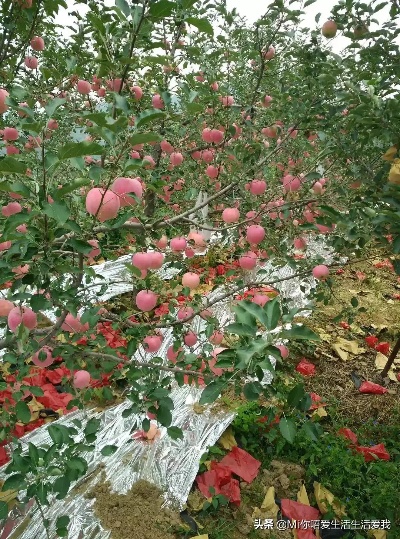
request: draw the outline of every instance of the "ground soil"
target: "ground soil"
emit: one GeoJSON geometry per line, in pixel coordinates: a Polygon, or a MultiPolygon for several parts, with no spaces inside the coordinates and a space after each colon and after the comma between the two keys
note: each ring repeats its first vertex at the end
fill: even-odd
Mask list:
{"type": "MultiPolygon", "coordinates": [[[[349,426],[355,426],[371,419],[390,424],[396,416],[392,411],[400,405],[400,383],[394,379],[381,380],[380,373],[375,364],[377,352],[366,345],[365,336],[374,335],[381,341],[389,342],[392,347],[400,335],[400,300],[392,298],[400,292],[400,282],[394,271],[387,268],[378,268],[373,265],[383,260],[378,253],[372,253],[371,258],[346,268],[342,275],[335,277],[332,296],[328,305],[319,305],[311,317],[300,320],[320,335],[323,341],[313,348],[303,344],[291,351],[289,360],[296,364],[302,355],[315,364],[317,368],[315,376],[304,378],[306,389],[334,401],[337,414],[347,421],[349,426]],[[365,308],[364,312],[358,313],[348,329],[342,328],[339,322],[332,321],[344,308],[348,308],[352,297],[358,298],[359,306],[365,308]],[[352,379],[352,373],[360,378],[386,386],[389,392],[383,395],[375,395],[361,394],[356,388],[352,379]],[[334,347],[342,338],[358,346],[359,353],[349,355],[348,360],[341,359],[334,347]]],[[[393,371],[396,375],[400,373],[400,358],[397,358],[393,371]]],[[[347,321],[344,315],[341,321],[347,321]]]]}
{"type": "Polygon", "coordinates": [[[182,526],[179,514],[162,508],[163,500],[161,491],[155,486],[143,480],[137,481],[126,495],[117,494],[112,492],[110,482],[106,481],[104,474],[100,483],[88,494],[95,498],[94,510],[104,528],[111,530],[111,539],[174,539],[173,531],[182,526]]]}

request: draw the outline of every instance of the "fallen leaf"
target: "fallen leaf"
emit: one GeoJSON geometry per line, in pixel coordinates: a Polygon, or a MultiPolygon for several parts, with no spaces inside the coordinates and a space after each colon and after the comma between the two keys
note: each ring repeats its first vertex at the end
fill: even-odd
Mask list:
{"type": "Polygon", "coordinates": [[[340,503],[330,491],[317,482],[314,482],[314,493],[317,503],[319,509],[323,516],[325,514],[330,510],[331,506],[335,514],[339,519],[346,515],[346,510],[343,504],[340,503]]]}
{"type": "Polygon", "coordinates": [[[207,534],[202,534],[204,535],[199,535],[195,537],[191,538],[194,539],[209,539],[209,535],[207,534]]]}
{"type": "MultiPolygon", "coordinates": [[[[17,498],[18,492],[19,491],[13,490],[9,490],[1,492],[0,493],[0,501],[8,503],[17,498]]],[[[5,484],[3,483],[5,482],[1,481],[1,485],[5,484]]]]}
{"type": "Polygon", "coordinates": [[[29,407],[31,411],[32,412],[36,412],[44,408],[44,405],[43,405],[37,401],[35,397],[33,397],[31,401],[29,403],[29,407]]]}
{"type": "Polygon", "coordinates": [[[306,505],[310,505],[310,504],[307,492],[304,483],[297,494],[297,501],[306,505]]]}
{"type": "Polygon", "coordinates": [[[350,327],[351,331],[356,334],[359,335],[364,335],[365,332],[357,325],[355,324],[351,324],[350,327]]]}
{"type": "MultiPolygon", "coordinates": [[[[387,356],[378,351],[375,360],[375,365],[377,370],[382,371],[384,368],[388,360],[387,356]]],[[[397,378],[396,373],[392,370],[394,369],[390,369],[387,376],[388,376],[391,381],[397,382],[399,381],[397,378]]]]}
{"type": "Polygon", "coordinates": [[[233,447],[237,446],[237,443],[234,437],[231,427],[228,427],[228,428],[222,435],[218,441],[218,442],[223,448],[227,450],[231,450],[233,447]]]}
{"type": "Polygon", "coordinates": [[[317,331],[321,339],[326,342],[331,342],[332,338],[332,336],[331,335],[324,332],[325,331],[320,328],[317,328],[317,331]]]}
{"type": "Polygon", "coordinates": [[[276,519],[279,511],[279,507],[275,502],[275,488],[272,486],[268,488],[265,498],[262,503],[260,508],[255,507],[252,515],[252,519],[261,518],[265,519],[268,518],[276,519]]]}
{"type": "Polygon", "coordinates": [[[343,361],[347,361],[349,358],[349,353],[356,355],[363,354],[366,350],[363,348],[359,347],[357,341],[350,341],[339,337],[336,342],[332,346],[332,348],[343,361]]]}
{"type": "Polygon", "coordinates": [[[393,161],[398,150],[398,147],[395,145],[391,146],[382,157],[383,160],[391,162],[393,161]]]}
{"type": "Polygon", "coordinates": [[[387,535],[386,530],[372,530],[368,533],[370,533],[370,537],[372,537],[375,539],[386,539],[387,537],[387,535]]]}
{"type": "Polygon", "coordinates": [[[193,406],[193,410],[196,414],[200,414],[204,413],[205,409],[205,406],[201,405],[198,403],[194,403],[193,406]]]}
{"type": "Polygon", "coordinates": [[[389,173],[388,182],[393,184],[400,185],[400,159],[394,159],[389,173]]]}
{"type": "Polygon", "coordinates": [[[206,501],[203,496],[200,492],[196,490],[190,494],[187,501],[187,505],[189,508],[191,512],[199,512],[203,510],[204,505],[206,501]]]}
{"type": "Polygon", "coordinates": [[[324,407],[318,407],[313,413],[311,417],[317,417],[321,418],[329,416],[325,409],[324,407]]]}
{"type": "Polygon", "coordinates": [[[377,354],[375,360],[375,365],[378,370],[383,370],[388,360],[387,356],[386,356],[380,352],[377,352],[377,354]]]}

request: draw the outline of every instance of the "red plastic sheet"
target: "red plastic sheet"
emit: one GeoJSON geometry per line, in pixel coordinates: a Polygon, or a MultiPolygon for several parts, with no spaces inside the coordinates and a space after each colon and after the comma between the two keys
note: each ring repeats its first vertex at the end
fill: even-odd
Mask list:
{"type": "Polygon", "coordinates": [[[338,434],[346,438],[352,442],[352,443],[357,444],[358,441],[357,438],[356,434],[354,432],[347,428],[341,428],[338,432],[338,434]]]}
{"type": "Polygon", "coordinates": [[[315,365],[304,358],[299,362],[299,363],[296,368],[296,371],[305,376],[311,376],[315,374],[316,369],[315,365]]]}
{"type": "Polygon", "coordinates": [[[217,494],[221,494],[228,498],[231,503],[239,507],[241,501],[240,492],[239,481],[233,478],[231,470],[227,467],[212,461],[210,470],[198,476],[196,480],[199,489],[206,498],[210,498],[217,494]],[[214,488],[216,492],[210,492],[210,487],[214,488]]]}
{"type": "Polygon", "coordinates": [[[364,381],[361,385],[359,389],[359,392],[367,394],[383,394],[387,392],[388,390],[382,386],[368,381],[364,381]]]}
{"type": "Polygon", "coordinates": [[[368,346],[372,348],[376,348],[375,347],[379,340],[377,337],[373,336],[367,336],[366,338],[365,336],[365,341],[368,346]]]}
{"type": "Polygon", "coordinates": [[[381,342],[376,345],[375,348],[377,351],[387,356],[389,355],[390,347],[390,343],[386,342],[381,342]]]}
{"type": "Polygon", "coordinates": [[[357,452],[362,453],[366,462],[374,461],[379,459],[388,461],[390,460],[390,456],[385,447],[383,443],[377,445],[368,447],[364,446],[358,446],[355,448],[357,452]]]}
{"type": "MultiPolygon", "coordinates": [[[[320,515],[319,510],[313,507],[294,501],[287,499],[281,499],[281,506],[282,514],[286,517],[293,521],[294,520],[298,522],[304,521],[308,522],[314,520],[318,520],[320,515]]],[[[314,539],[317,537],[312,529],[296,529],[298,539],[314,539]]]]}
{"type": "Polygon", "coordinates": [[[390,455],[387,451],[383,443],[377,445],[371,446],[361,446],[357,445],[358,442],[356,434],[349,429],[343,428],[338,431],[338,434],[343,436],[348,439],[352,442],[352,447],[359,453],[363,454],[366,462],[370,462],[378,459],[385,460],[390,460],[390,455]]]}
{"type": "Polygon", "coordinates": [[[327,406],[327,403],[323,402],[323,399],[319,395],[312,392],[310,392],[310,396],[312,400],[312,404],[310,408],[309,409],[310,411],[318,409],[319,407],[323,407],[327,406]]]}
{"type": "Polygon", "coordinates": [[[251,483],[255,478],[262,463],[245,451],[237,447],[234,447],[229,454],[224,457],[221,461],[220,464],[225,467],[248,483],[251,483]]]}

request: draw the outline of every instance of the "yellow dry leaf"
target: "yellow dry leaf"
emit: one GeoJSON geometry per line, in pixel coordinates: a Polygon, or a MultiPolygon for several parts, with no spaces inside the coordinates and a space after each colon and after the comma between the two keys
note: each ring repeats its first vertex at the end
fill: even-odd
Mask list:
{"type": "MultiPolygon", "coordinates": [[[[383,370],[388,360],[387,356],[379,352],[377,352],[375,363],[377,370],[383,370]]],[[[394,369],[390,369],[388,373],[388,375],[389,379],[395,382],[396,382],[400,381],[397,379],[396,373],[392,370],[394,369]]]]}
{"type": "Polygon", "coordinates": [[[195,537],[191,538],[194,539],[209,539],[209,535],[207,534],[202,534],[204,535],[199,535],[195,537]]]}
{"type": "Polygon", "coordinates": [[[389,148],[382,158],[383,159],[390,162],[393,161],[398,149],[397,145],[393,145],[393,146],[389,148]]]}
{"type": "Polygon", "coordinates": [[[29,407],[31,411],[32,412],[36,412],[44,408],[44,405],[43,405],[37,401],[35,397],[33,397],[31,401],[29,403],[29,407]]]}
{"type": "Polygon", "coordinates": [[[190,503],[190,510],[195,512],[199,512],[203,510],[204,505],[206,501],[204,498],[203,499],[199,500],[201,499],[191,500],[190,503]]]}
{"type": "Polygon", "coordinates": [[[331,335],[326,333],[324,329],[320,328],[316,328],[319,335],[322,340],[326,342],[330,342],[332,339],[331,335]]]}
{"type": "MultiPolygon", "coordinates": [[[[4,502],[8,503],[17,498],[18,492],[19,491],[13,490],[6,490],[8,491],[0,492],[0,502],[4,502]]],[[[2,480],[1,485],[5,484],[4,483],[2,480]]]]}
{"type": "Polygon", "coordinates": [[[313,412],[312,417],[317,417],[321,418],[329,416],[324,407],[319,407],[313,412]]]}
{"type": "Polygon", "coordinates": [[[63,334],[59,334],[56,338],[56,340],[60,341],[61,342],[66,343],[66,338],[63,334]]]}
{"type": "Polygon", "coordinates": [[[339,519],[346,515],[346,510],[343,504],[336,500],[333,494],[319,483],[314,481],[314,494],[320,511],[322,515],[326,514],[329,510],[328,505],[331,506],[335,514],[339,519]]]}
{"type": "Polygon", "coordinates": [[[365,332],[359,326],[355,324],[351,324],[350,327],[352,333],[359,335],[364,335],[365,332]]]}
{"type": "Polygon", "coordinates": [[[371,538],[372,537],[375,539],[385,539],[387,538],[387,534],[386,530],[372,530],[369,533],[371,538]]]}
{"type": "Polygon", "coordinates": [[[275,502],[275,489],[272,485],[268,490],[264,499],[261,505],[261,509],[267,512],[269,516],[269,518],[275,518],[277,515],[279,511],[279,507],[278,506],[275,502]]]}
{"type": "Polygon", "coordinates": [[[227,450],[231,450],[233,447],[237,446],[237,443],[234,437],[231,427],[228,427],[228,428],[222,435],[218,441],[218,442],[223,448],[227,450]]]}
{"type": "Polygon", "coordinates": [[[276,519],[279,511],[279,507],[275,502],[275,488],[272,486],[268,488],[265,498],[262,503],[260,508],[255,507],[251,518],[255,519],[260,518],[265,519],[269,518],[276,519]]]}
{"type": "Polygon", "coordinates": [[[386,364],[388,359],[387,356],[386,356],[380,352],[377,352],[377,354],[375,360],[375,365],[378,370],[383,370],[386,364]]]}
{"type": "Polygon", "coordinates": [[[307,492],[304,483],[297,494],[297,502],[306,505],[310,506],[310,504],[307,492]]]}
{"type": "Polygon", "coordinates": [[[211,466],[211,462],[213,461],[205,461],[203,464],[206,466],[207,470],[210,470],[211,466]]]}
{"type": "Polygon", "coordinates": [[[400,185],[400,159],[394,159],[392,166],[389,173],[388,182],[393,184],[400,185]]]}
{"type": "Polygon", "coordinates": [[[338,338],[336,342],[332,346],[333,349],[337,354],[343,361],[347,361],[349,358],[349,354],[356,355],[364,353],[366,350],[358,345],[357,341],[349,341],[342,338],[338,338]]]}

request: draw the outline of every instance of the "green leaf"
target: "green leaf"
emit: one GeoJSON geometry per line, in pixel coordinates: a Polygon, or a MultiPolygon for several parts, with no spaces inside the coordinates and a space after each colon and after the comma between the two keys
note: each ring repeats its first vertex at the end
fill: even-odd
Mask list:
{"type": "Polygon", "coordinates": [[[29,408],[25,401],[19,400],[21,401],[18,401],[15,408],[16,414],[18,421],[20,421],[25,424],[29,423],[31,419],[31,413],[29,408]]]}
{"type": "Polygon", "coordinates": [[[395,271],[397,275],[400,275],[400,260],[396,260],[393,262],[393,266],[395,271]]]}
{"type": "Polygon", "coordinates": [[[274,330],[277,326],[281,316],[281,310],[280,303],[278,298],[274,298],[274,299],[269,301],[264,305],[263,309],[267,316],[267,326],[266,326],[268,330],[274,330]]]}
{"type": "Polygon", "coordinates": [[[4,492],[8,490],[21,490],[26,486],[25,479],[26,475],[19,473],[15,473],[7,478],[4,483],[1,489],[4,492]]]}
{"type": "Polygon", "coordinates": [[[302,429],[306,434],[310,440],[316,442],[320,436],[322,432],[320,426],[311,421],[308,421],[303,424],[302,429]]]}
{"type": "Polygon", "coordinates": [[[0,520],[3,520],[7,518],[8,516],[8,505],[6,502],[2,501],[0,501],[0,520]]]}
{"type": "Polygon", "coordinates": [[[67,467],[73,470],[76,470],[83,474],[87,471],[88,465],[86,461],[81,457],[75,457],[68,458],[67,467]]]}
{"type": "Polygon", "coordinates": [[[129,113],[130,108],[127,100],[126,97],[122,96],[116,92],[114,92],[114,97],[116,108],[121,110],[127,114],[129,113]]]}
{"type": "Polygon", "coordinates": [[[71,485],[70,481],[66,476],[57,478],[53,485],[53,491],[58,493],[57,499],[63,499],[66,495],[68,492],[71,485]]]}
{"type": "Polygon", "coordinates": [[[247,400],[252,401],[257,401],[262,391],[262,388],[260,384],[255,382],[251,382],[246,384],[245,384],[243,388],[243,393],[247,400]]]}
{"type": "Polygon", "coordinates": [[[134,407],[130,407],[130,408],[123,410],[121,415],[122,415],[123,418],[127,418],[128,417],[134,413],[136,413],[136,409],[134,407]]]}
{"type": "Polygon", "coordinates": [[[57,223],[63,224],[67,221],[70,215],[70,210],[64,202],[55,201],[52,203],[45,203],[43,206],[43,212],[50,217],[59,222],[57,223]]]}
{"type": "Polygon", "coordinates": [[[161,111],[158,109],[147,109],[142,112],[136,117],[136,121],[135,123],[136,127],[139,127],[148,123],[152,122],[152,121],[165,118],[165,113],[161,111]]]}
{"type": "Polygon", "coordinates": [[[132,146],[138,145],[139,144],[143,144],[151,142],[158,142],[162,140],[162,137],[156,133],[152,133],[150,132],[148,133],[138,133],[133,135],[129,137],[129,141],[132,146]]]}
{"type": "Polygon", "coordinates": [[[63,441],[63,436],[61,431],[59,430],[57,425],[50,425],[48,428],[48,432],[55,445],[59,447],[62,445],[63,441]]]}
{"type": "Polygon", "coordinates": [[[282,435],[291,445],[293,443],[296,435],[296,426],[294,421],[290,419],[284,417],[280,420],[279,424],[279,428],[282,435]]]}
{"type": "Polygon", "coordinates": [[[44,107],[49,118],[50,117],[51,118],[58,107],[59,107],[66,102],[66,98],[60,98],[56,97],[51,100],[49,104],[44,107]]]}
{"type": "Polygon", "coordinates": [[[283,339],[306,340],[310,340],[320,342],[320,337],[314,332],[306,326],[302,325],[294,325],[291,329],[282,331],[283,332],[279,336],[283,339]]]}
{"type": "Polygon", "coordinates": [[[90,184],[89,180],[85,178],[80,178],[76,180],[75,180],[69,184],[64,186],[60,189],[58,189],[51,195],[52,197],[55,201],[63,198],[65,195],[70,193],[83,186],[88,185],[90,184]]]}
{"type": "Polygon", "coordinates": [[[11,157],[5,157],[0,159],[0,172],[6,172],[18,174],[25,174],[26,172],[27,166],[23,163],[11,157]]]}
{"type": "Polygon", "coordinates": [[[92,434],[95,434],[98,430],[100,426],[100,420],[95,418],[93,418],[89,420],[84,430],[85,437],[92,434]]]}
{"type": "Polygon", "coordinates": [[[56,521],[56,527],[59,528],[66,528],[68,525],[70,521],[70,517],[66,515],[61,515],[63,516],[58,517],[56,521]]]}
{"type": "Polygon", "coordinates": [[[28,452],[31,459],[34,464],[37,465],[39,461],[39,453],[38,449],[33,443],[29,442],[28,445],[28,452]]]}
{"type": "Polygon", "coordinates": [[[203,404],[212,403],[218,398],[224,386],[224,382],[220,381],[212,381],[206,387],[203,391],[198,404],[203,404]]]}
{"type": "Polygon", "coordinates": [[[197,18],[190,17],[185,20],[185,22],[196,27],[200,31],[212,36],[214,35],[214,31],[212,26],[208,19],[204,18],[201,19],[197,18]]]}
{"type": "Polygon", "coordinates": [[[81,253],[86,254],[90,253],[93,249],[93,247],[86,242],[82,240],[79,240],[74,238],[70,238],[67,243],[69,245],[76,251],[81,253]]]}
{"type": "Polygon", "coordinates": [[[158,2],[154,3],[150,6],[149,13],[153,17],[162,18],[171,16],[175,8],[176,4],[168,0],[161,0],[158,2]]]}
{"type": "Polygon", "coordinates": [[[246,348],[237,349],[236,354],[240,361],[240,362],[237,366],[238,369],[243,369],[247,368],[249,364],[253,357],[260,354],[266,350],[269,346],[268,341],[262,338],[252,340],[250,344],[246,346],[246,348]]]}
{"type": "Polygon", "coordinates": [[[44,394],[42,388],[35,386],[28,386],[29,391],[35,396],[43,396],[44,394]]]}
{"type": "Polygon", "coordinates": [[[395,254],[400,254],[400,235],[398,235],[393,241],[392,247],[395,254]]]}
{"type": "Polygon", "coordinates": [[[58,153],[58,158],[61,160],[84,156],[97,156],[102,154],[104,150],[104,147],[97,143],[87,141],[83,141],[78,143],[68,143],[61,147],[58,153]]]}
{"type": "Polygon", "coordinates": [[[358,299],[356,297],[352,297],[354,298],[351,298],[351,304],[354,308],[358,307],[359,303],[358,299]]]}
{"type": "Polygon", "coordinates": [[[255,336],[256,334],[256,328],[251,327],[244,324],[234,323],[232,323],[225,327],[225,332],[231,333],[233,334],[245,336],[248,335],[255,336]]]}
{"type": "Polygon", "coordinates": [[[24,196],[31,196],[31,192],[28,187],[23,184],[23,183],[19,181],[16,181],[12,183],[11,188],[12,192],[15,192],[23,195],[24,196]]]}
{"type": "Polygon", "coordinates": [[[253,316],[254,318],[268,329],[269,320],[265,311],[261,306],[257,304],[247,300],[242,300],[238,305],[253,316]]]}
{"type": "Polygon", "coordinates": [[[166,427],[170,426],[172,421],[172,415],[170,410],[167,406],[160,404],[158,409],[157,410],[157,419],[161,424],[162,425],[166,427]]]}
{"type": "Polygon", "coordinates": [[[304,385],[301,383],[297,385],[288,393],[287,400],[288,405],[295,408],[304,397],[306,393],[304,389],[304,385]]]}
{"type": "Polygon", "coordinates": [[[130,9],[129,5],[126,0],[115,0],[115,5],[121,10],[123,14],[127,17],[130,15],[130,9]]]}
{"type": "Polygon", "coordinates": [[[181,428],[174,426],[170,426],[172,427],[167,428],[167,433],[170,437],[170,438],[174,440],[179,439],[183,439],[183,432],[181,428]]]}
{"type": "Polygon", "coordinates": [[[188,9],[192,7],[197,1],[198,0],[181,0],[181,4],[184,9],[188,9]]]}
{"type": "Polygon", "coordinates": [[[50,308],[51,304],[43,295],[39,294],[35,294],[35,295],[31,297],[30,302],[32,308],[36,313],[43,309],[50,308]]]}
{"type": "Polygon", "coordinates": [[[117,451],[118,447],[119,446],[111,445],[107,445],[102,448],[101,453],[104,456],[109,456],[113,454],[117,451]]]}
{"type": "Polygon", "coordinates": [[[75,169],[79,170],[84,171],[85,167],[85,162],[83,157],[74,157],[70,159],[70,165],[74,167],[75,169]]]}

